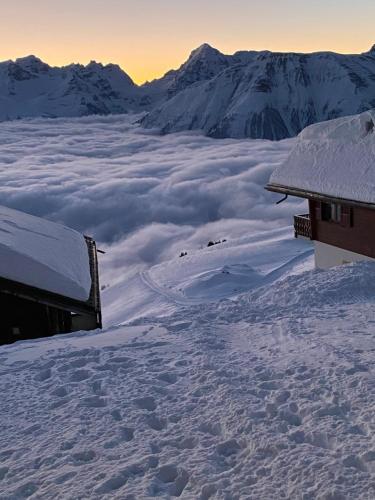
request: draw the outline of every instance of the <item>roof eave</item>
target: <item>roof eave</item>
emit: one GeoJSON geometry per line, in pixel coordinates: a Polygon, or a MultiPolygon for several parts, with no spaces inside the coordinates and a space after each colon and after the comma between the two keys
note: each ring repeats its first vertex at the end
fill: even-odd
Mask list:
{"type": "Polygon", "coordinates": [[[356,206],[370,209],[375,210],[375,203],[371,203],[350,199],[331,196],[323,193],[319,193],[302,189],[270,183],[265,186],[266,190],[273,192],[281,193],[281,194],[294,196],[307,199],[323,201],[330,202],[352,206],[356,206]]]}

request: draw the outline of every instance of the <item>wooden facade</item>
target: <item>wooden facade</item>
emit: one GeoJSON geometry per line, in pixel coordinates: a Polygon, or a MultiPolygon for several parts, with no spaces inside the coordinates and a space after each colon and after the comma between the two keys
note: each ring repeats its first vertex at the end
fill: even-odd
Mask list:
{"type": "Polygon", "coordinates": [[[346,204],[330,203],[333,207],[337,207],[341,212],[339,220],[324,218],[324,207],[329,203],[315,200],[309,200],[312,239],[324,243],[350,251],[368,257],[375,258],[375,210],[346,204]]]}
{"type": "Polygon", "coordinates": [[[270,191],[307,199],[309,204],[309,214],[295,216],[294,220],[295,236],[307,238],[357,255],[375,259],[375,204],[364,202],[330,197],[320,193],[309,192],[284,186],[269,184],[265,188],[270,191]]]}
{"type": "Polygon", "coordinates": [[[21,283],[0,277],[0,301],[1,317],[0,344],[10,343],[18,340],[42,337],[60,333],[67,333],[80,330],[90,330],[102,327],[97,251],[95,241],[91,238],[85,237],[88,251],[91,279],[91,289],[89,299],[85,302],[80,301],[21,283]]]}

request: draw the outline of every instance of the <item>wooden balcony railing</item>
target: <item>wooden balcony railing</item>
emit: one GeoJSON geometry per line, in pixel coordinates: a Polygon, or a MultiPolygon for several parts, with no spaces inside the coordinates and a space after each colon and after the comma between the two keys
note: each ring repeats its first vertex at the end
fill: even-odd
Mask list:
{"type": "Polygon", "coordinates": [[[294,216],[294,224],[295,236],[296,238],[301,237],[312,239],[312,235],[311,224],[310,215],[308,214],[304,214],[300,215],[294,216]]]}

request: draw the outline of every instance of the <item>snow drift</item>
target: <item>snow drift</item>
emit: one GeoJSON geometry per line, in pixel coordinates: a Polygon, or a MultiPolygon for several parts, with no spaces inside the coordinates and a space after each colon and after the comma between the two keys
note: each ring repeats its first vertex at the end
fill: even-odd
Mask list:
{"type": "Polygon", "coordinates": [[[4,207],[0,205],[0,276],[18,282],[22,283],[85,302],[89,297],[91,284],[88,250],[84,237],[75,231],[64,226],[4,207]]]}
{"type": "Polygon", "coordinates": [[[274,171],[270,179],[270,184],[292,187],[329,196],[370,203],[375,203],[375,109],[353,117],[345,117],[325,123],[313,125],[307,128],[300,134],[297,142],[285,163],[274,171]]]}
{"type": "Polygon", "coordinates": [[[264,288],[255,303],[253,291],[235,299],[179,309],[171,316],[143,318],[137,325],[113,327],[102,333],[78,333],[35,341],[27,341],[0,348],[0,386],[2,397],[0,448],[0,495],[6,498],[38,497],[111,499],[116,498],[250,498],[302,498],[325,500],[369,499],[374,497],[373,384],[374,356],[373,348],[374,264],[365,263],[332,270],[328,273],[306,272],[292,278],[280,279],[272,296],[264,288]],[[329,301],[317,292],[322,285],[329,286],[329,301]],[[287,305],[289,296],[294,304],[287,305]]]}

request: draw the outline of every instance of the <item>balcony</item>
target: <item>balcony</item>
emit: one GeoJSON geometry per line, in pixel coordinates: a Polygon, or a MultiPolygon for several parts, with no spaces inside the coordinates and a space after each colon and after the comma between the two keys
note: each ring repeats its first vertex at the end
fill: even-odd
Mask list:
{"type": "Polygon", "coordinates": [[[300,237],[308,239],[312,239],[312,235],[310,215],[308,214],[301,214],[303,215],[298,215],[294,216],[294,226],[295,236],[296,238],[300,237]]]}

